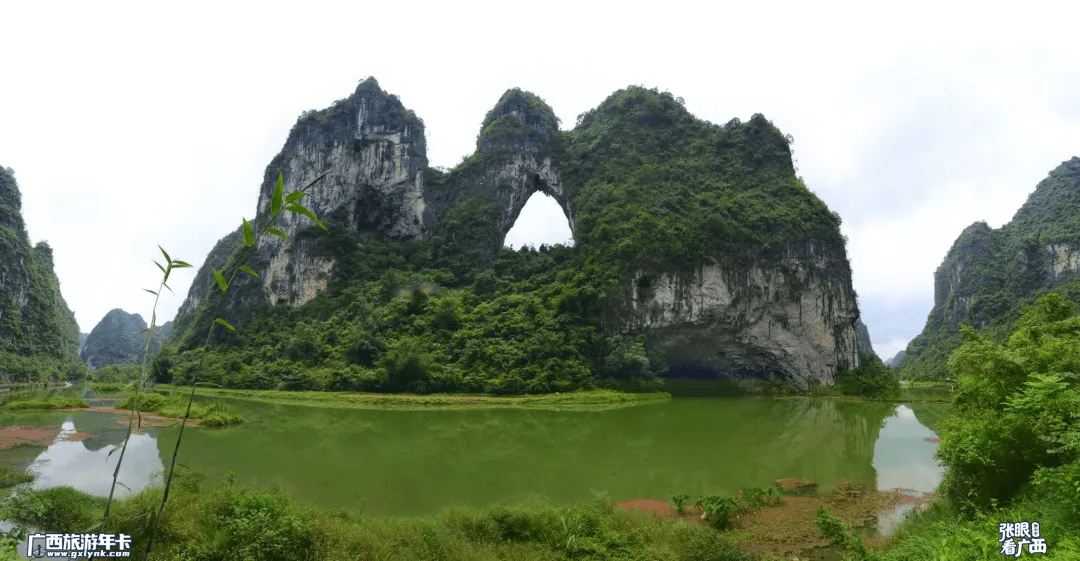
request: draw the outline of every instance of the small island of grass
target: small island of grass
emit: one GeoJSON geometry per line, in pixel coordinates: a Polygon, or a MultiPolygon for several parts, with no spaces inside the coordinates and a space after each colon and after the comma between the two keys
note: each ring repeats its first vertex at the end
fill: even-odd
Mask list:
{"type": "Polygon", "coordinates": [[[33,410],[56,409],[84,408],[88,407],[87,403],[81,399],[64,396],[50,396],[48,397],[21,399],[16,399],[8,402],[2,406],[8,410],[33,410]]]}
{"type": "MultiPolygon", "coordinates": [[[[672,395],[662,392],[636,393],[605,389],[582,390],[564,393],[513,395],[498,396],[483,394],[419,394],[397,393],[370,393],[270,390],[255,390],[200,388],[199,394],[274,403],[343,408],[409,410],[432,409],[471,409],[504,408],[560,410],[605,410],[669,400],[672,395]]],[[[159,384],[158,387],[166,391],[180,389],[159,384]]]]}
{"type": "MultiPolygon", "coordinates": [[[[187,411],[187,401],[178,394],[170,395],[154,392],[143,392],[139,394],[137,411],[154,413],[163,417],[179,419],[184,418],[187,411]]],[[[245,420],[227,407],[218,403],[206,404],[192,403],[189,419],[198,419],[200,427],[225,427],[243,423],[245,420]]],[[[116,405],[116,409],[132,410],[135,394],[130,394],[123,401],[116,405]]]]}

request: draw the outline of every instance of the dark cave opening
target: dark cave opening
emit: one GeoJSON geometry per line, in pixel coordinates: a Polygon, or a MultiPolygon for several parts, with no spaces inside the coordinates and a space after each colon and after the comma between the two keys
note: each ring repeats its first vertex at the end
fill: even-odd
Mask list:
{"type": "Polygon", "coordinates": [[[716,370],[707,366],[695,364],[679,364],[670,366],[668,370],[661,376],[664,378],[674,378],[696,380],[713,380],[721,378],[721,374],[716,370]]]}

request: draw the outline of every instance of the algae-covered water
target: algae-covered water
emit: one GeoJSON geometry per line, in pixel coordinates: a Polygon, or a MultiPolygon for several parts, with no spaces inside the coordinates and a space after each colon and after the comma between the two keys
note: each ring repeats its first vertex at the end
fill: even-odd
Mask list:
{"type": "MultiPolygon", "coordinates": [[[[769,487],[780,477],[814,479],[825,493],[845,480],[883,489],[903,488],[915,493],[934,491],[943,473],[932,456],[937,447],[931,427],[948,414],[948,404],[854,402],[822,398],[705,397],[685,398],[606,411],[581,412],[502,409],[443,411],[403,411],[332,409],[229,399],[227,404],[251,422],[227,429],[186,429],[178,462],[207,476],[205,484],[213,485],[235,472],[235,480],[267,491],[279,487],[300,501],[324,507],[345,507],[376,515],[414,515],[435,513],[448,506],[483,506],[521,501],[537,494],[557,503],[589,501],[597,490],[613,499],[654,498],[665,500],[680,492],[693,496],[734,494],[740,487],[769,487]]],[[[69,485],[93,494],[106,495],[118,454],[108,452],[124,438],[119,416],[93,412],[3,413],[0,424],[54,428],[58,439],[48,447],[24,445],[0,451],[0,464],[25,465],[36,487],[69,485]]],[[[118,494],[122,496],[157,482],[175,444],[177,428],[146,428],[126,450],[118,494]]]]}

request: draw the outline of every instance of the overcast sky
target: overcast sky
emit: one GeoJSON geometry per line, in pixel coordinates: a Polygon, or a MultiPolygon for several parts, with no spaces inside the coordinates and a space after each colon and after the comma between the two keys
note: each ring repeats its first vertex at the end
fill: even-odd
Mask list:
{"type": "MultiPolygon", "coordinates": [[[[799,175],[842,218],[861,308],[877,352],[886,360],[920,332],[932,304],[934,271],[961,230],[978,219],[997,227],[1008,221],[1040,179],[1060,163],[1080,153],[1080,57],[1075,26],[1080,11],[1070,3],[1026,3],[1006,10],[984,3],[901,2],[880,9],[877,2],[740,2],[738,7],[703,8],[704,2],[595,3],[581,2],[484,3],[225,3],[6,2],[0,36],[0,165],[13,168],[23,194],[23,212],[32,241],[47,240],[53,248],[63,294],[86,333],[113,307],[149,317],[154,298],[140,289],[157,286],[157,244],[197,267],[216,241],[254,213],[261,176],[301,112],[344,98],[368,75],[425,121],[430,164],[451,167],[472,151],[482,118],[506,89],[519,86],[546,99],[566,127],[617,89],[636,84],[672,91],[698,117],[718,124],[760,112],[793,138],[799,175]]],[[[553,201],[536,194],[507,238],[510,244],[560,242],[570,237],[566,219],[553,201]]],[[[173,317],[194,275],[194,270],[172,278],[174,294],[159,305],[159,324],[173,317]]]]}

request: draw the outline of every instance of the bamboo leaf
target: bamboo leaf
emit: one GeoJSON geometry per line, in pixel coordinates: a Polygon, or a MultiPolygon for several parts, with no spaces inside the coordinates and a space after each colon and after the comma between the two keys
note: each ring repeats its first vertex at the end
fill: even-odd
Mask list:
{"type": "Polygon", "coordinates": [[[243,224],[244,240],[247,247],[252,247],[254,244],[254,237],[253,230],[249,222],[244,217],[243,224]]]}
{"type": "Polygon", "coordinates": [[[223,319],[221,318],[215,318],[215,323],[219,324],[225,327],[230,330],[235,332],[236,330],[233,326],[223,319]]]}
{"type": "Polygon", "coordinates": [[[152,290],[148,289],[143,289],[146,291],[156,296],[158,295],[158,293],[152,290]]]}
{"type": "Polygon", "coordinates": [[[177,260],[173,262],[173,268],[189,268],[193,266],[183,261],[177,260]]]}
{"type": "Polygon", "coordinates": [[[312,220],[316,225],[325,230],[327,229],[314,213],[299,203],[294,202],[289,204],[286,209],[306,216],[312,220]]]}
{"type": "Polygon", "coordinates": [[[249,274],[255,277],[255,278],[259,278],[259,275],[253,270],[246,266],[240,266],[239,269],[240,270],[249,274]]]}
{"type": "Polygon", "coordinates": [[[125,444],[120,444],[122,445],[114,445],[111,450],[107,453],[106,460],[115,452],[124,448],[125,444]]]}
{"type": "Polygon", "coordinates": [[[137,333],[141,333],[150,332],[151,330],[150,328],[147,328],[137,331],[137,333]]]}
{"type": "Polygon", "coordinates": [[[159,245],[158,247],[164,256],[167,262],[171,262],[172,261],[170,257],[166,251],[159,245]]]}
{"type": "Polygon", "coordinates": [[[297,191],[290,194],[286,196],[284,200],[285,204],[291,203],[302,198],[308,194],[302,191],[297,191]]]}
{"type": "Polygon", "coordinates": [[[288,235],[281,231],[274,228],[269,227],[265,228],[266,232],[276,236],[283,239],[283,240],[288,241],[289,239],[288,235]]]}
{"type": "Polygon", "coordinates": [[[157,261],[153,261],[156,266],[161,270],[163,274],[167,274],[167,272],[165,268],[159,263],[157,261]]]}
{"type": "Polygon", "coordinates": [[[163,282],[162,285],[163,286],[171,292],[169,293],[173,293],[172,289],[168,285],[163,282]]]}
{"type": "Polygon", "coordinates": [[[283,175],[279,172],[271,202],[271,214],[276,217],[280,212],[282,208],[283,194],[283,175]]]}
{"type": "Polygon", "coordinates": [[[331,172],[333,168],[330,168],[321,174],[313,180],[307,185],[302,190],[305,191],[317,183],[322,180],[331,172]]]}
{"type": "Polygon", "coordinates": [[[228,290],[228,284],[223,275],[218,270],[214,269],[213,273],[217,283],[223,292],[228,290]]]}

